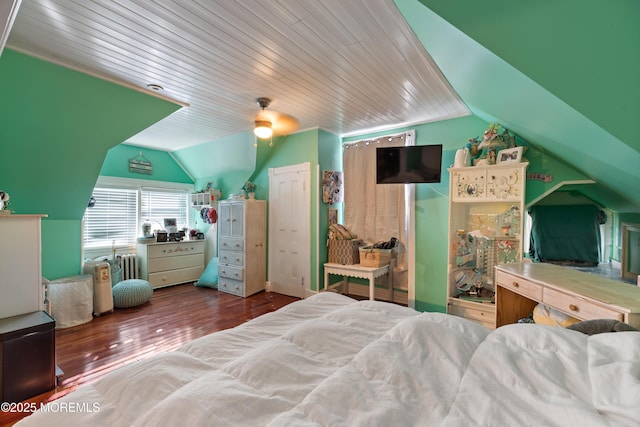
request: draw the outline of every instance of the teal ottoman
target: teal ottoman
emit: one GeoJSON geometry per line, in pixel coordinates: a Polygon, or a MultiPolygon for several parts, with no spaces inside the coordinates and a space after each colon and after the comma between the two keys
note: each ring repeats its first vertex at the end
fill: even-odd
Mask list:
{"type": "Polygon", "coordinates": [[[153,293],[153,289],[148,281],[139,279],[129,279],[117,283],[112,289],[114,308],[127,308],[136,307],[149,301],[153,293]]]}

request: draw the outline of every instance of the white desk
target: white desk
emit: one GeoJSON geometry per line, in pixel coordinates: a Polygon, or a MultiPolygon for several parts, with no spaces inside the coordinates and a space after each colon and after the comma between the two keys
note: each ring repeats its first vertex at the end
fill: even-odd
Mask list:
{"type": "Polygon", "coordinates": [[[530,263],[523,262],[496,265],[496,327],[517,322],[517,320],[528,315],[538,303],[542,303],[580,320],[586,320],[603,318],[614,319],[627,323],[636,328],[640,328],[640,289],[636,286],[556,265],[543,263],[530,263]]]}
{"type": "Polygon", "coordinates": [[[369,299],[374,301],[375,285],[375,278],[379,277],[389,272],[389,264],[379,267],[364,267],[359,264],[349,265],[344,265],[332,263],[324,263],[324,290],[327,291],[329,287],[329,274],[340,275],[344,277],[343,281],[346,286],[349,277],[353,277],[367,279],[369,280],[369,299]]]}

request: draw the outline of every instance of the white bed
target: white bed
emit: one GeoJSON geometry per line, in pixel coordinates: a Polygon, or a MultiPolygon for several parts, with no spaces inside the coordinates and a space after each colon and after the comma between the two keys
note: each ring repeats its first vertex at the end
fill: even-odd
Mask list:
{"type": "Polygon", "coordinates": [[[322,293],[233,328],[195,340],[174,351],[125,366],[95,382],[83,386],[56,402],[55,412],[37,412],[19,422],[18,426],[157,426],[164,425],[203,426],[469,426],[614,426],[637,426],[640,419],[640,332],[620,332],[589,336],[566,329],[527,324],[508,325],[493,332],[464,319],[439,313],[421,313],[385,302],[357,301],[335,293],[322,293]]]}

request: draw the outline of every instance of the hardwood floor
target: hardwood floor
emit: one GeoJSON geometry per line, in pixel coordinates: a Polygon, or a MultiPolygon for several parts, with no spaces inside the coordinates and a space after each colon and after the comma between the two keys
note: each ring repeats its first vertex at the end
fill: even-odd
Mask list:
{"type": "MultiPolygon", "coordinates": [[[[85,324],[69,328],[56,330],[56,350],[57,364],[64,372],[54,390],[28,400],[29,403],[42,403],[54,400],[72,391],[81,384],[90,382],[127,363],[146,358],[158,353],[172,350],[184,343],[216,331],[231,328],[268,312],[274,311],[298,299],[280,294],[261,292],[245,299],[206,288],[195,287],[190,283],[155,290],[150,302],[139,307],[127,309],[118,309],[98,317],[85,324]]],[[[0,426],[10,426],[28,414],[21,414],[0,412],[0,426]]]]}

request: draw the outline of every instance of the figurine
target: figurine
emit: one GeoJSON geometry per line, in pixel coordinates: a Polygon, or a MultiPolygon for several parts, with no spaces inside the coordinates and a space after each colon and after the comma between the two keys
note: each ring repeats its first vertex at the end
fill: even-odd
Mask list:
{"type": "Polygon", "coordinates": [[[9,194],[5,192],[0,190],[0,210],[4,210],[7,205],[10,198],[9,194]]]}

